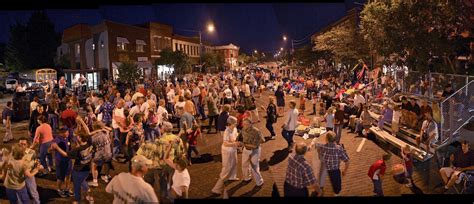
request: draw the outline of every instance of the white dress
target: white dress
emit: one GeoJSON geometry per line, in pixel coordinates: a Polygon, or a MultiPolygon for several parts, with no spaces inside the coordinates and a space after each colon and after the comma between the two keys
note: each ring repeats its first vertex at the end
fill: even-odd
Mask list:
{"type": "MultiPolygon", "coordinates": [[[[237,147],[227,147],[223,145],[222,145],[221,149],[222,159],[222,169],[217,182],[212,190],[212,192],[216,193],[217,194],[221,194],[223,190],[224,186],[224,181],[228,179],[236,179],[237,171],[237,147]]],[[[231,129],[227,127],[223,134],[223,141],[236,141],[238,135],[237,128],[235,128],[231,129]]]]}

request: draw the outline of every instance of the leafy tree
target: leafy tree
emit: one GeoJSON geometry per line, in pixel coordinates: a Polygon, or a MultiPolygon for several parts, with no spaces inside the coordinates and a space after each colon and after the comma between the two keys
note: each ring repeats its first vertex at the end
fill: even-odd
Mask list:
{"type": "Polygon", "coordinates": [[[313,51],[311,46],[308,45],[294,51],[293,56],[296,61],[302,63],[297,63],[300,65],[306,67],[316,66],[317,64],[317,60],[320,59],[324,59],[327,61],[331,59],[332,55],[333,54],[329,51],[325,50],[320,51],[316,50],[317,51],[313,51]]]}
{"type": "Polygon", "coordinates": [[[18,70],[16,71],[24,70],[28,66],[28,62],[26,58],[28,51],[28,44],[26,40],[27,32],[26,26],[18,22],[16,24],[10,27],[10,37],[5,50],[5,63],[7,68],[13,70],[18,70]]]}
{"type": "Polygon", "coordinates": [[[317,51],[324,52],[328,53],[328,51],[332,53],[336,61],[343,63],[347,63],[354,64],[360,59],[366,59],[369,55],[369,51],[367,43],[364,40],[362,36],[356,28],[355,22],[350,21],[342,25],[333,28],[328,31],[323,33],[316,37],[316,47],[317,51]]]}
{"type": "Polygon", "coordinates": [[[174,53],[171,49],[167,48],[160,52],[160,58],[155,61],[155,65],[165,65],[174,67],[175,71],[175,74],[186,74],[191,72],[192,70],[191,64],[189,58],[184,52],[180,51],[174,51],[174,53]]]}
{"type": "Polygon", "coordinates": [[[250,60],[250,56],[249,56],[244,53],[240,53],[238,57],[238,62],[239,66],[242,66],[249,63],[251,59],[250,60]]]}
{"type": "Polygon", "coordinates": [[[135,82],[136,80],[140,79],[142,75],[141,72],[138,67],[134,62],[128,61],[130,62],[123,62],[118,68],[118,80],[125,83],[131,82],[135,82]]]}
{"type": "Polygon", "coordinates": [[[181,51],[176,51],[178,52],[174,52],[174,59],[175,59],[174,63],[175,73],[179,75],[191,73],[192,69],[190,61],[188,55],[181,51]]]}
{"type": "Polygon", "coordinates": [[[464,31],[472,25],[466,14],[469,10],[463,1],[406,1],[388,0],[386,1],[372,1],[366,4],[361,14],[361,32],[372,50],[385,57],[395,54],[398,56],[397,61],[407,64],[410,69],[421,71],[427,71],[430,63],[434,66],[436,71],[446,71],[447,66],[450,72],[456,72],[452,61],[456,56],[456,45],[457,37],[464,31]],[[434,62],[437,57],[441,60],[438,63],[434,62]]]}
{"type": "Polygon", "coordinates": [[[5,59],[7,66],[15,70],[24,70],[33,69],[41,67],[52,67],[54,64],[54,59],[56,55],[56,50],[60,43],[60,35],[55,32],[54,25],[50,20],[45,12],[41,11],[33,13],[27,23],[24,25],[18,22],[10,28],[10,38],[5,53],[5,59]]]}

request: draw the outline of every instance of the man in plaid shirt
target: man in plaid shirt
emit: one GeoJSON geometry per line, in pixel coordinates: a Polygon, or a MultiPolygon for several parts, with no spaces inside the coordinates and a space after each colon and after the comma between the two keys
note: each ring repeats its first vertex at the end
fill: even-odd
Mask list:
{"type": "MultiPolygon", "coordinates": [[[[329,131],[326,135],[327,144],[316,143],[315,146],[318,150],[322,164],[321,171],[327,171],[329,175],[335,196],[339,196],[341,189],[341,175],[344,176],[349,166],[349,158],[347,154],[342,146],[336,144],[336,135],[333,131],[329,131]],[[341,173],[340,169],[340,163],[341,159],[345,164],[345,168],[341,173]]],[[[324,177],[319,179],[325,179],[324,177]]]]}
{"type": "Polygon", "coordinates": [[[317,181],[314,175],[313,170],[310,164],[305,160],[304,156],[307,151],[307,147],[305,143],[298,143],[295,147],[296,154],[290,155],[288,161],[288,165],[284,187],[284,191],[285,197],[309,197],[308,186],[317,196],[319,193],[319,186],[317,181]]]}

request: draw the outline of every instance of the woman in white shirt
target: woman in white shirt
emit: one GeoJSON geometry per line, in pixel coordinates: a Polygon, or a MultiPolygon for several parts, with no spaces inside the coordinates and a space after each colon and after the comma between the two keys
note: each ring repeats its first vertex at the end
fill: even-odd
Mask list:
{"type": "Polygon", "coordinates": [[[236,126],[237,122],[237,118],[233,117],[234,116],[230,116],[227,120],[227,125],[226,129],[223,134],[223,143],[221,148],[222,160],[222,169],[217,182],[213,188],[212,193],[216,194],[221,195],[224,190],[224,180],[239,180],[236,178],[237,170],[237,149],[240,144],[237,140],[238,132],[236,126]]]}

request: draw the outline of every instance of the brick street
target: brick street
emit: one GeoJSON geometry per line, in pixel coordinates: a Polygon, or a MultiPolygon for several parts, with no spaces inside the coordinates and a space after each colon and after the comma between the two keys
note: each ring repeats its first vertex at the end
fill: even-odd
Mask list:
{"type": "MultiPolygon", "coordinates": [[[[226,187],[228,197],[272,197],[273,185],[275,183],[280,196],[283,196],[283,185],[286,172],[288,151],[286,150],[287,144],[281,135],[281,126],[286,116],[279,118],[274,127],[278,137],[263,144],[260,162],[260,169],[265,183],[261,189],[255,187],[254,181],[243,186],[239,180],[229,183],[226,187]]],[[[360,152],[355,152],[363,139],[350,132],[344,128],[341,141],[345,146],[350,159],[350,167],[343,179],[341,196],[372,196],[372,183],[367,174],[368,169],[372,163],[381,157],[385,150],[392,149],[389,145],[368,140],[363,145],[360,152]]],[[[211,190],[218,178],[221,168],[221,158],[220,147],[222,143],[222,137],[218,134],[205,134],[207,128],[203,127],[204,133],[198,141],[198,147],[201,157],[193,159],[193,165],[188,168],[191,176],[191,183],[189,193],[190,198],[211,198],[211,190]]],[[[415,162],[414,182],[425,193],[433,193],[433,187],[441,182],[434,159],[423,163],[415,162]]],[[[50,175],[45,178],[37,178],[38,190],[43,201],[47,202],[51,201],[68,203],[72,200],[68,198],[60,198],[56,193],[55,175],[50,175]]],[[[409,188],[395,182],[389,174],[383,178],[383,186],[384,194],[388,196],[399,196],[403,194],[412,194],[409,188]]],[[[266,90],[261,98],[256,98],[261,122],[256,125],[267,138],[269,134],[265,127],[265,113],[259,106],[267,106],[268,96],[274,94],[266,90]]],[[[93,194],[96,200],[105,203],[113,200],[113,195],[105,193],[105,183],[99,179],[99,188],[93,188],[93,194]]],[[[27,120],[13,124],[13,133],[16,138],[27,135],[27,120]]],[[[310,151],[306,156],[307,161],[312,161],[316,176],[319,168],[314,155],[316,151],[310,151]]],[[[390,161],[387,169],[391,169],[393,164],[402,163],[397,151],[393,151],[394,155],[390,161]]],[[[333,196],[332,187],[327,177],[324,188],[324,196],[333,196]]],[[[115,168],[114,174],[127,170],[127,165],[114,162],[115,168]]],[[[3,184],[0,187],[0,202],[7,202],[3,184]]],[[[238,154],[238,177],[241,178],[241,154],[238,154]]],[[[295,135],[295,142],[303,141],[309,145],[311,139],[305,140],[301,137],[295,135]]],[[[312,110],[311,104],[307,100],[305,116],[309,114],[312,110]]],[[[2,139],[5,131],[3,127],[0,131],[0,139],[2,139]]],[[[291,100],[297,100],[292,96],[287,96],[287,103],[291,100]]],[[[204,121],[201,125],[206,126],[208,121],[204,121]]],[[[323,137],[317,140],[323,141],[323,137]]],[[[314,116],[306,116],[310,118],[314,116]]]]}

